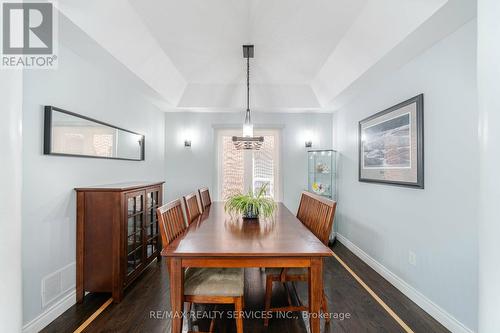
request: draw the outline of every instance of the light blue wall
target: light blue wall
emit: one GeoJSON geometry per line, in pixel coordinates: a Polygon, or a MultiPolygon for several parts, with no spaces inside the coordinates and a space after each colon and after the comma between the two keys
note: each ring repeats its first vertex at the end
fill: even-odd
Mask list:
{"type": "MultiPolygon", "coordinates": [[[[37,70],[25,71],[24,79],[23,132],[23,201],[22,215],[24,324],[28,323],[46,309],[41,307],[41,282],[42,278],[59,269],[75,262],[75,228],[76,198],[73,188],[81,186],[138,180],[162,180],[164,176],[164,114],[133,89],[132,84],[128,81],[109,73],[110,69],[81,56],[61,44],[59,50],[59,68],[55,70],[37,70]],[[53,105],[134,131],[145,134],[146,138],[146,160],[141,162],[69,157],[47,156],[42,154],[43,140],[43,105],[53,105]]],[[[102,51],[94,54],[95,58],[110,57],[102,51]]],[[[84,53],[78,49],[78,54],[84,53]]]]}
{"type": "Polygon", "coordinates": [[[22,325],[22,292],[21,279],[22,275],[21,260],[21,244],[22,240],[21,229],[22,151],[22,72],[15,70],[1,70],[0,77],[0,111],[2,118],[0,125],[0,142],[2,142],[0,149],[0,205],[0,258],[2,258],[2,266],[0,276],[0,332],[18,332],[22,325]]]}
{"type": "Polygon", "coordinates": [[[478,0],[478,104],[480,124],[480,195],[478,239],[479,247],[479,319],[478,332],[482,333],[495,332],[500,332],[500,267],[499,262],[500,244],[499,240],[500,230],[500,213],[499,209],[500,197],[500,175],[499,171],[500,159],[499,149],[500,135],[500,101],[499,97],[500,77],[500,45],[497,40],[500,35],[500,26],[498,18],[500,17],[500,1],[478,0]]]}
{"type": "MultiPolygon", "coordinates": [[[[240,128],[244,118],[243,110],[241,113],[167,113],[165,117],[166,121],[166,151],[165,155],[166,165],[166,200],[172,200],[190,192],[202,186],[209,186],[213,193],[216,186],[216,142],[214,125],[234,125],[240,128]],[[184,147],[182,134],[184,130],[192,133],[192,147],[188,149],[184,147]]],[[[307,150],[304,146],[304,132],[311,131],[317,139],[313,142],[314,148],[331,148],[332,114],[306,113],[267,113],[253,112],[252,120],[257,126],[266,127],[282,127],[281,146],[281,167],[283,196],[282,200],[292,212],[296,211],[301,191],[307,189],[307,150]]]]}
{"type": "Polygon", "coordinates": [[[477,330],[477,226],[478,158],[476,88],[476,22],[470,22],[385,79],[358,96],[355,100],[334,114],[336,133],[334,147],[340,152],[339,175],[339,203],[336,220],[340,233],[372,257],[472,330],[477,330]],[[421,190],[358,182],[358,121],[366,117],[421,93],[424,95],[425,189],[421,190]],[[408,259],[410,249],[417,254],[417,266],[410,265],[408,259]]]}

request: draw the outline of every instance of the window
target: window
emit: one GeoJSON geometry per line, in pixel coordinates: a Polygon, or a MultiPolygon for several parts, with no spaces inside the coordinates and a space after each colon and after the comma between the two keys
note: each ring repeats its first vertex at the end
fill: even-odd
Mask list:
{"type": "Polygon", "coordinates": [[[264,185],[268,184],[266,194],[278,201],[280,200],[279,175],[279,130],[255,130],[253,135],[260,136],[264,136],[264,143],[260,151],[247,151],[235,149],[232,140],[232,135],[241,135],[241,130],[218,130],[218,192],[220,200],[224,200],[229,196],[239,193],[245,193],[249,190],[256,192],[264,185]]]}
{"type": "Polygon", "coordinates": [[[276,161],[275,156],[275,150],[276,144],[274,135],[264,135],[264,141],[261,150],[253,152],[253,165],[252,169],[253,173],[252,178],[252,184],[254,191],[259,189],[266,184],[268,184],[266,194],[274,198],[275,176],[275,165],[276,161]]]}
{"type": "Polygon", "coordinates": [[[221,192],[222,193],[221,198],[224,199],[230,196],[244,191],[244,158],[243,160],[244,151],[235,149],[232,140],[232,136],[228,135],[222,135],[222,162],[221,167],[222,167],[221,192]]]}

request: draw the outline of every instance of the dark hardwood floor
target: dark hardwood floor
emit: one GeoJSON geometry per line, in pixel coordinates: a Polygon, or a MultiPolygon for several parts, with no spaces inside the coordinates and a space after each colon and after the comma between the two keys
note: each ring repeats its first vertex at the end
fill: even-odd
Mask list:
{"type": "MultiPolygon", "coordinates": [[[[167,270],[164,259],[159,263],[153,263],[139,279],[127,289],[124,299],[120,304],[112,304],[88,326],[85,332],[170,332],[170,320],[164,315],[169,309],[169,294],[167,270]]],[[[401,327],[352,277],[334,258],[328,258],[325,263],[324,285],[328,301],[329,311],[334,317],[329,324],[322,322],[323,332],[404,332],[401,327]]],[[[436,321],[337,241],[332,248],[346,264],[368,284],[379,297],[385,301],[414,332],[449,332],[436,321]]],[[[109,298],[109,294],[88,294],[85,298],[84,303],[73,306],[41,332],[72,332],[80,325],[109,298]]],[[[244,328],[246,333],[271,332],[307,332],[307,325],[299,314],[293,313],[290,318],[274,318],[270,320],[269,328],[264,330],[262,318],[245,319],[244,328]]],[[[255,310],[254,315],[260,314],[263,309],[265,274],[259,269],[245,269],[245,311],[255,310]]],[[[234,311],[230,306],[214,308],[210,306],[195,305],[191,312],[201,317],[211,314],[218,316],[223,311],[227,315],[234,311]]],[[[215,321],[217,332],[235,332],[235,324],[233,319],[224,318],[215,321]]],[[[183,328],[208,331],[211,319],[201,318],[190,322],[183,328]]],[[[283,285],[275,284],[273,291],[273,304],[287,303],[283,285]]],[[[307,286],[300,282],[297,286],[298,294],[302,300],[307,300],[307,286]]]]}

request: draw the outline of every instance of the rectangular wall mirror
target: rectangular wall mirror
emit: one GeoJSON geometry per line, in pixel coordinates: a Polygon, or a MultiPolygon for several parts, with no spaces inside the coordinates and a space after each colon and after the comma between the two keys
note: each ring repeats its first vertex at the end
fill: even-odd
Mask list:
{"type": "Polygon", "coordinates": [[[51,106],[45,106],[44,133],[44,154],[115,159],[140,161],[145,159],[145,136],[131,131],[126,130],[80,115],[51,106]]]}

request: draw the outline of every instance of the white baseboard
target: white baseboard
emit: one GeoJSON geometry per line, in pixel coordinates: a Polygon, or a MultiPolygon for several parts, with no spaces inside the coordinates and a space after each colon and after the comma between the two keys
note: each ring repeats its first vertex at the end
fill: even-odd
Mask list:
{"type": "MultiPolygon", "coordinates": [[[[352,252],[400,291],[449,330],[454,333],[475,333],[450,314],[429,299],[377,261],[341,234],[337,232],[335,237],[352,252]]],[[[54,304],[48,308],[41,314],[25,325],[23,327],[22,333],[36,333],[44,328],[68,309],[76,303],[76,290],[73,290],[54,304]]]]}
{"type": "Polygon", "coordinates": [[[337,239],[352,252],[400,291],[449,330],[454,333],[475,333],[467,327],[446,311],[437,305],[413,287],[385,267],[341,234],[337,232],[336,235],[337,239]]]}
{"type": "Polygon", "coordinates": [[[51,306],[46,309],[46,310],[31,321],[23,326],[22,333],[37,333],[44,328],[68,309],[76,303],[76,290],[73,290],[51,306]]]}

